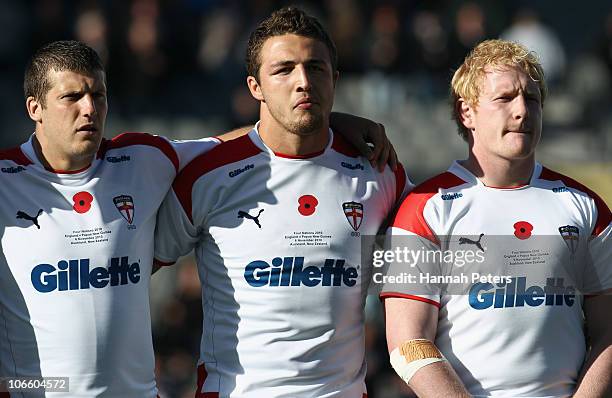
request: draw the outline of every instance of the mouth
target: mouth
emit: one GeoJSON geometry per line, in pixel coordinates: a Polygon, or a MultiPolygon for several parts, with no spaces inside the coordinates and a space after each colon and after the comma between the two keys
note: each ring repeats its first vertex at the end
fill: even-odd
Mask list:
{"type": "Polygon", "coordinates": [[[532,135],[532,134],[531,130],[523,129],[518,129],[516,130],[506,130],[505,134],[511,133],[516,134],[532,135]]]}
{"type": "Polygon", "coordinates": [[[294,108],[295,109],[300,109],[304,110],[311,109],[313,105],[317,105],[318,103],[314,101],[311,97],[303,97],[295,103],[294,108]]]}
{"type": "Polygon", "coordinates": [[[93,124],[87,124],[77,128],[77,133],[83,133],[92,135],[97,133],[98,132],[98,128],[93,124]]]}

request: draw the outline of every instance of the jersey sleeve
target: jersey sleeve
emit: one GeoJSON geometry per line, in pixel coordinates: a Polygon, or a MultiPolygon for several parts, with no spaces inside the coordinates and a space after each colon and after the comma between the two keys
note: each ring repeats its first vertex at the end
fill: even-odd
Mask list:
{"type": "Polygon", "coordinates": [[[173,264],[180,257],[190,252],[195,246],[199,238],[199,233],[198,228],[194,226],[178,199],[174,189],[170,189],[165,198],[157,214],[157,221],[155,233],[155,252],[154,256],[157,262],[168,265],[173,264]]]}
{"type": "Polygon", "coordinates": [[[177,154],[179,159],[179,171],[183,169],[188,164],[196,157],[207,152],[222,142],[217,138],[211,137],[194,140],[171,140],[170,142],[177,154]]]}
{"type": "Polygon", "coordinates": [[[401,163],[398,163],[397,171],[395,171],[396,181],[396,207],[398,207],[406,197],[414,188],[415,186],[409,178],[405,169],[401,163]]]}
{"type": "Polygon", "coordinates": [[[612,218],[610,210],[603,200],[598,197],[594,200],[597,217],[594,217],[595,223],[593,230],[588,243],[588,255],[584,278],[584,294],[595,294],[612,290],[612,218]]]}
{"type": "MultiPolygon", "coordinates": [[[[409,193],[399,206],[392,223],[387,230],[383,254],[385,257],[380,298],[384,299],[392,297],[421,301],[439,307],[441,296],[437,287],[429,284],[421,279],[422,274],[440,275],[440,264],[423,261],[422,252],[440,250],[439,242],[425,217],[425,208],[431,195],[424,195],[418,190],[409,193]]],[[[406,190],[412,189],[407,182],[406,190]]]]}
{"type": "Polygon", "coordinates": [[[390,227],[387,232],[383,253],[384,261],[383,275],[380,298],[384,299],[392,297],[409,299],[424,302],[440,308],[441,293],[437,284],[431,284],[423,278],[423,275],[441,275],[441,265],[433,259],[425,259],[424,253],[440,251],[437,244],[426,238],[395,227],[390,227]]]}

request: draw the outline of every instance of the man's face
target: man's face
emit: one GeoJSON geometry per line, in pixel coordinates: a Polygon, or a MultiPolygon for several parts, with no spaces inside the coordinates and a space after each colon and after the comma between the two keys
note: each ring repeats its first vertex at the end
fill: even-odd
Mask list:
{"type": "Polygon", "coordinates": [[[248,82],[252,95],[261,102],[261,111],[269,113],[274,123],[288,132],[299,135],[308,135],[320,132],[320,129],[327,125],[332,106],[337,72],[333,72],[329,52],[324,43],[314,39],[292,34],[270,37],[264,43],[260,52],[261,63],[258,82],[254,77],[249,77],[248,82]]]}
{"type": "Polygon", "coordinates": [[[483,80],[477,106],[462,110],[464,123],[468,129],[472,129],[474,144],[472,148],[472,153],[482,160],[493,157],[499,157],[509,160],[515,160],[533,157],[536,146],[540,140],[542,127],[542,111],[541,96],[538,85],[523,70],[512,67],[508,67],[503,69],[488,70],[483,80]]]}
{"type": "Polygon", "coordinates": [[[46,95],[46,105],[40,109],[40,128],[36,135],[45,135],[40,141],[45,143],[58,156],[64,159],[76,159],[93,158],[99,147],[103,133],[107,110],[106,86],[104,79],[104,72],[98,71],[91,75],[87,75],[76,72],[50,70],[48,76],[51,86],[46,95]]]}

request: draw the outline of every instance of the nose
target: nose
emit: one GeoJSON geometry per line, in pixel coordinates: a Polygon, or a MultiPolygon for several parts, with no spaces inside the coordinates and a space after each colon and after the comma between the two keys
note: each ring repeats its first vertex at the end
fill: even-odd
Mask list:
{"type": "Polygon", "coordinates": [[[523,95],[519,95],[514,98],[513,117],[516,120],[521,120],[527,118],[529,113],[527,101],[526,97],[523,95]]]}
{"type": "Polygon", "coordinates": [[[80,99],[81,109],[81,110],[84,116],[93,117],[96,113],[96,106],[95,101],[92,95],[90,94],[86,94],[80,99]]]}
{"type": "Polygon", "coordinates": [[[297,77],[297,90],[301,92],[302,91],[308,91],[311,89],[311,85],[309,72],[307,68],[303,65],[299,65],[296,67],[297,77]]]}

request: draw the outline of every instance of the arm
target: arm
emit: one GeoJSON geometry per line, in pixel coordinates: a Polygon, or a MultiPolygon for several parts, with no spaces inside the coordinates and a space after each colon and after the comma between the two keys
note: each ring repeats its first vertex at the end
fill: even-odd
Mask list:
{"type": "Polygon", "coordinates": [[[154,255],[152,267],[152,275],[165,266],[169,266],[174,264],[178,258],[185,255],[194,248],[199,238],[199,232],[188,217],[180,203],[174,191],[172,187],[167,194],[157,214],[155,233],[154,255]]]}
{"type": "MultiPolygon", "coordinates": [[[[397,156],[395,150],[386,136],[384,126],[368,119],[344,113],[332,112],[330,118],[330,123],[333,129],[336,130],[355,146],[360,153],[369,159],[373,167],[378,167],[380,171],[384,170],[384,166],[388,163],[391,168],[395,171],[397,167],[397,156]],[[370,143],[374,146],[371,149],[368,143],[370,143]]],[[[223,141],[226,141],[241,137],[249,132],[253,127],[252,125],[238,128],[216,137],[223,141]]]]}
{"type": "Polygon", "coordinates": [[[246,126],[235,129],[225,133],[219,136],[217,136],[217,138],[224,142],[238,138],[248,133],[253,127],[253,125],[249,125],[251,126],[246,126]]]}
{"type": "Polygon", "coordinates": [[[580,376],[576,392],[574,398],[587,398],[608,397],[612,396],[612,323],[610,320],[610,308],[612,308],[612,295],[608,294],[593,296],[585,298],[584,305],[584,311],[586,323],[587,340],[589,343],[588,352],[580,376]]]}
{"type": "Polygon", "coordinates": [[[397,167],[397,156],[395,150],[386,136],[384,126],[371,120],[346,113],[332,112],[330,116],[330,124],[333,130],[337,131],[341,134],[352,144],[353,144],[362,155],[369,159],[372,166],[382,172],[387,162],[394,172],[397,167]],[[373,149],[369,147],[368,143],[373,144],[373,149]]]}
{"type": "MultiPolygon", "coordinates": [[[[388,348],[390,353],[404,342],[408,340],[422,338],[434,341],[436,332],[438,319],[438,308],[431,304],[415,300],[389,297],[385,301],[386,329],[388,348]]],[[[429,398],[440,397],[456,397],[460,398],[471,397],[448,362],[444,361],[424,366],[418,370],[410,380],[408,384],[419,397],[429,398]]]]}

